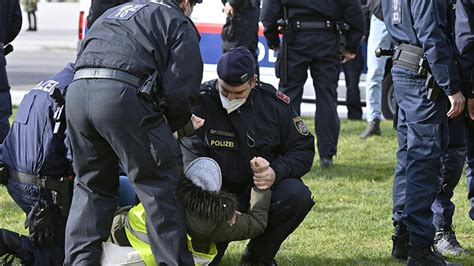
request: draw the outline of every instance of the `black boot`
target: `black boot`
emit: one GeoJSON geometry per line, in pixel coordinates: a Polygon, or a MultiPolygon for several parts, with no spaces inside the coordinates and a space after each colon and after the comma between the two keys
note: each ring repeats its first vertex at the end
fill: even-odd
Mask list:
{"type": "Polygon", "coordinates": [[[410,234],[406,233],[404,235],[398,236],[393,235],[392,237],[393,243],[392,252],[392,256],[397,259],[403,260],[407,260],[407,259],[409,255],[409,235],[410,234]]]}
{"type": "Polygon", "coordinates": [[[275,260],[273,258],[272,262],[268,263],[261,262],[255,255],[246,248],[245,249],[240,259],[239,265],[244,266],[277,266],[277,264],[275,260]]]}
{"type": "Polygon", "coordinates": [[[443,257],[438,253],[437,252],[433,252],[431,248],[430,247],[426,248],[422,248],[414,246],[410,246],[410,250],[409,255],[407,262],[407,266],[443,266],[448,265],[449,262],[445,261],[443,257]]]}
{"type": "Polygon", "coordinates": [[[18,233],[13,232],[6,229],[0,229],[0,257],[5,255],[6,254],[10,254],[16,256],[18,256],[20,249],[20,237],[18,233]]]}
{"type": "Polygon", "coordinates": [[[436,251],[444,255],[449,255],[460,256],[458,255],[466,254],[467,252],[460,244],[457,240],[454,230],[450,227],[442,229],[436,231],[436,233],[434,241],[435,242],[434,247],[436,251]]]}
{"type": "Polygon", "coordinates": [[[329,168],[333,166],[333,163],[332,158],[325,158],[321,157],[320,160],[320,169],[323,170],[329,168]]]}
{"type": "Polygon", "coordinates": [[[364,139],[370,136],[377,135],[381,136],[380,121],[379,119],[372,120],[374,121],[369,122],[367,128],[358,136],[362,139],[364,139]]]}

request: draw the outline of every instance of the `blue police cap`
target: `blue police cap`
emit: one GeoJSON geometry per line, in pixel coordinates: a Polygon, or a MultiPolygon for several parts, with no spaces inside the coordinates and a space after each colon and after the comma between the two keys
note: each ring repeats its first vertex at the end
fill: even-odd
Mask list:
{"type": "Polygon", "coordinates": [[[228,51],[228,52],[222,55],[219,60],[217,66],[217,73],[220,79],[221,79],[231,86],[237,86],[243,84],[249,80],[254,76],[255,72],[255,61],[253,56],[249,50],[245,47],[238,47],[228,51]]]}

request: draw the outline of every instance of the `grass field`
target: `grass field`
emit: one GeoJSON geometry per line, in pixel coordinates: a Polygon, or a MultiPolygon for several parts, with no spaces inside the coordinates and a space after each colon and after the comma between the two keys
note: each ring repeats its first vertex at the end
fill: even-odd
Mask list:
{"type": "MultiPolygon", "coordinates": [[[[383,121],[382,126],[383,136],[370,138],[363,141],[359,140],[358,135],[364,128],[367,123],[341,120],[341,134],[338,147],[338,155],[334,159],[335,167],[323,171],[319,169],[319,162],[316,157],[312,171],[304,177],[305,183],[311,188],[316,204],[300,226],[283,244],[276,258],[279,265],[404,265],[390,257],[392,228],[391,215],[393,170],[395,163],[396,139],[395,131],[391,130],[391,121],[383,121]]],[[[466,198],[466,180],[464,175],[455,191],[454,201],[457,206],[454,221],[459,242],[473,254],[474,254],[473,222],[468,217],[469,204],[466,198]]],[[[0,187],[0,227],[25,232],[23,228],[24,215],[10,199],[4,187],[0,187]]],[[[223,265],[237,265],[246,242],[236,242],[231,244],[223,261],[223,265]]],[[[467,265],[474,265],[474,255],[468,255],[451,260],[467,265]]],[[[307,126],[312,129],[314,125],[311,119],[306,119],[307,126]]]]}

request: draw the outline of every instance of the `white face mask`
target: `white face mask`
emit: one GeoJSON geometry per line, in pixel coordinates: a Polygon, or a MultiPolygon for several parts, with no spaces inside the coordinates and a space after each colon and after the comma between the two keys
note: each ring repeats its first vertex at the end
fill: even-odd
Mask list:
{"type": "Polygon", "coordinates": [[[223,108],[225,108],[229,114],[237,109],[241,106],[246,102],[246,98],[242,99],[238,99],[230,100],[226,97],[219,93],[221,101],[223,108]]]}

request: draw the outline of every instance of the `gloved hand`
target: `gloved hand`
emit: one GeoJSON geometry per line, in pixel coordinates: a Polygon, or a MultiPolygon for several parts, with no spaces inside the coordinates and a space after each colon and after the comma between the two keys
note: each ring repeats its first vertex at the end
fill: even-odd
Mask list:
{"type": "Polygon", "coordinates": [[[46,246],[53,240],[54,234],[54,227],[52,217],[52,210],[48,203],[44,200],[41,199],[36,202],[31,210],[27,216],[25,223],[25,228],[29,228],[29,237],[32,242],[37,246],[46,246]]]}

